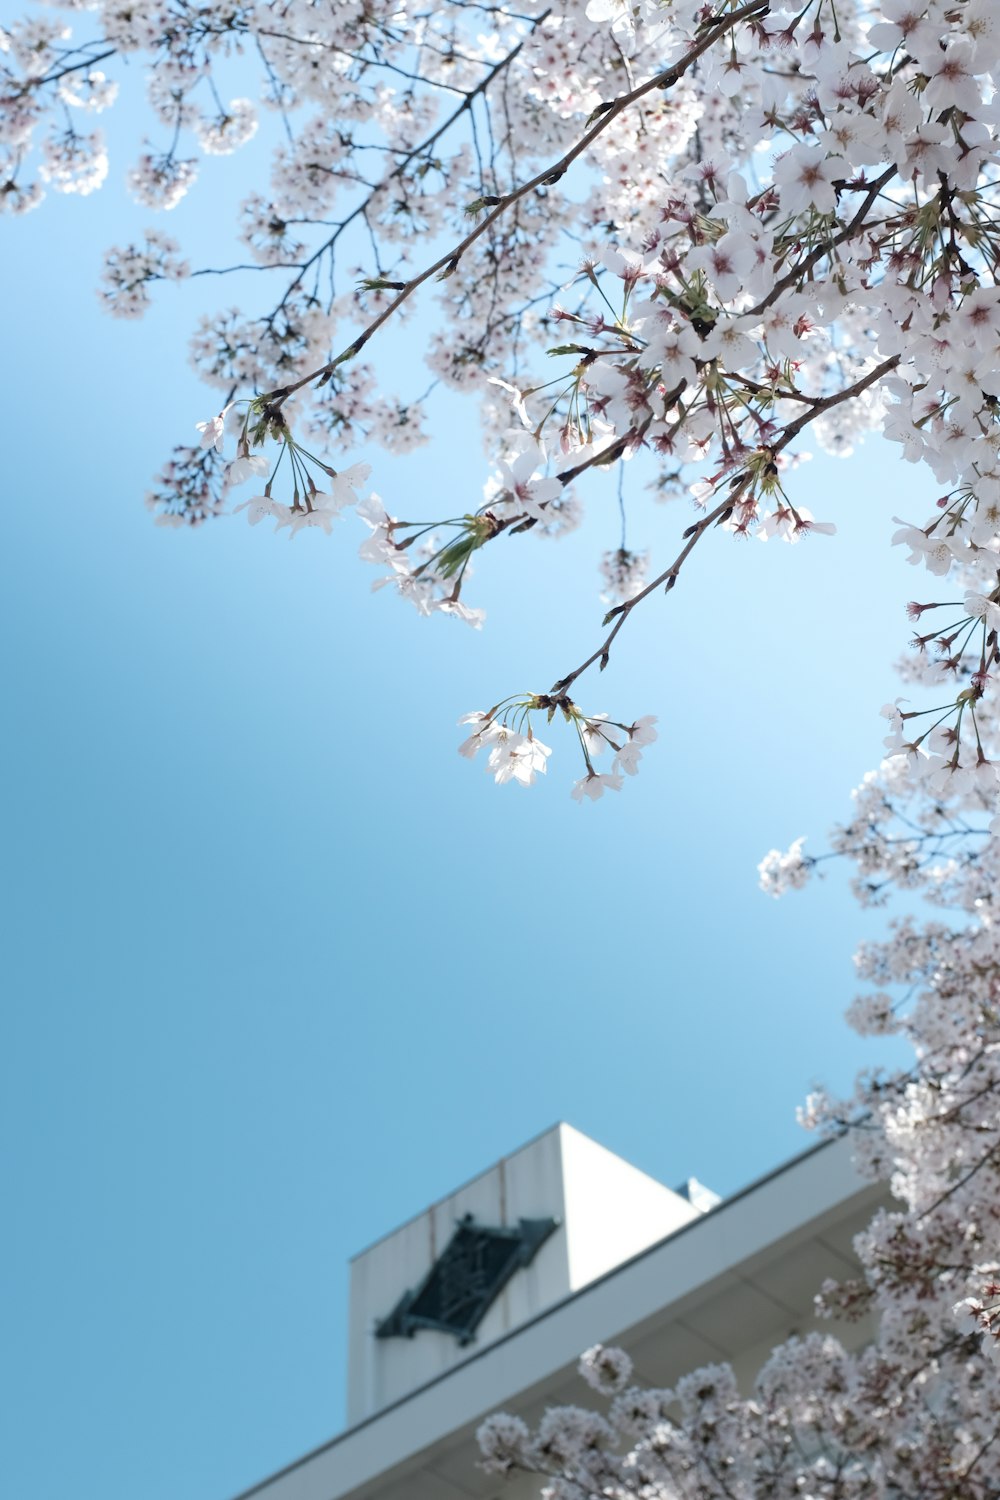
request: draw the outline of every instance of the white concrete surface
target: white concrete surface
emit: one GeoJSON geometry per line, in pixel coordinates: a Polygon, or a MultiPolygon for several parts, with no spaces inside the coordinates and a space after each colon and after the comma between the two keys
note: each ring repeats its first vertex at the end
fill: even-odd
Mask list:
{"type": "Polygon", "coordinates": [[[351,1265],[348,1422],[351,1426],[466,1361],[470,1351],[451,1334],[422,1328],[411,1337],[375,1338],[376,1323],[391,1312],[404,1292],[419,1286],[466,1213],[485,1226],[514,1227],[520,1219],[558,1218],[561,1226],[541,1247],[529,1266],[517,1270],[489,1309],[475,1334],[475,1347],[482,1348],[508,1334],[623,1261],[699,1215],[691,1203],[566,1124],[559,1124],[355,1257],[351,1265]]]}
{"type": "MultiPolygon", "coordinates": [[[[690,1220],[620,1265],[530,1315],[504,1333],[458,1352],[461,1357],[391,1404],[237,1498],[252,1500],[500,1500],[525,1500],[537,1490],[505,1486],[476,1468],[475,1427],[490,1412],[507,1408],[534,1422],[546,1405],[564,1401],[591,1405],[595,1399],[575,1373],[579,1352],[598,1341],[619,1343],[632,1354],[639,1381],[666,1386],[698,1365],[723,1358],[733,1360],[739,1379],[748,1382],[776,1342],[813,1324],[812,1297],[825,1277],[850,1275],[856,1264],[851,1243],[885,1193],[855,1174],[847,1140],[838,1140],[805,1153],[707,1214],[690,1220]]],[[[525,1150],[548,1143],[526,1176],[550,1183],[544,1164],[572,1157],[575,1145],[551,1140],[552,1131],[525,1150]]],[[[822,1325],[856,1348],[870,1335],[866,1326],[822,1325]]]]}

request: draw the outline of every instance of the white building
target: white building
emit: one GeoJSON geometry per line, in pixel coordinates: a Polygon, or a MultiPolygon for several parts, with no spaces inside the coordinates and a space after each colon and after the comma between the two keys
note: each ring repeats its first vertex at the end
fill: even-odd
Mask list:
{"type": "MultiPolygon", "coordinates": [[[[845,1139],[815,1147],[724,1202],[693,1181],[674,1192],[567,1125],[561,1123],[357,1256],[351,1267],[348,1429],[237,1498],[245,1500],[446,1500],[524,1500],[538,1492],[531,1480],[502,1481],[479,1470],[474,1433],[482,1418],[501,1408],[535,1422],[547,1405],[595,1401],[575,1370],[580,1352],[598,1342],[627,1348],[640,1383],[667,1386],[698,1365],[729,1359],[741,1379],[750,1380],[776,1342],[814,1326],[812,1299],[825,1277],[841,1277],[854,1271],[853,1237],[867,1222],[885,1190],[857,1178],[845,1139]]],[[[833,1326],[848,1347],[865,1340],[868,1329],[833,1326]]]]}

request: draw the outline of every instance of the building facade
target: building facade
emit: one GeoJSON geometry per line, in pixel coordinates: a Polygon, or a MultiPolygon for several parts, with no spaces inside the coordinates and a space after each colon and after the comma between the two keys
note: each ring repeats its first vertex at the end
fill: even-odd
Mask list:
{"type": "MultiPolygon", "coordinates": [[[[697,1366],[726,1359],[748,1383],[777,1342],[815,1326],[812,1298],[825,1278],[850,1276],[856,1268],[852,1239],[866,1225],[885,1190],[856,1176],[846,1139],[814,1147],[724,1202],[694,1181],[672,1191],[571,1127],[560,1123],[356,1257],[351,1266],[348,1425],[346,1431],[236,1498],[243,1500],[506,1500],[526,1500],[538,1491],[531,1479],[499,1480],[478,1468],[475,1429],[490,1412],[507,1409],[533,1424],[549,1405],[595,1400],[575,1370],[580,1352],[598,1342],[626,1348],[641,1384],[668,1386],[697,1366]]],[[[851,1348],[870,1335],[864,1324],[831,1328],[851,1348]]]]}

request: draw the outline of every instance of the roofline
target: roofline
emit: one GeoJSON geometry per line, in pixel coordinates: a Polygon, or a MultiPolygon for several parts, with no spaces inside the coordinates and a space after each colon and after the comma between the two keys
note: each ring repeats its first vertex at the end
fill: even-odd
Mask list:
{"type": "MultiPolygon", "coordinates": [[[[232,1500],[249,1500],[277,1481],[294,1472],[433,1388],[457,1375],[538,1324],[655,1253],[665,1244],[698,1229],[707,1219],[713,1219],[805,1161],[825,1151],[848,1133],[845,1128],[836,1134],[818,1142],[755,1179],[721,1202],[596,1278],[472,1353],[459,1364],[437,1375],[327,1440],[233,1497],[232,1500]]],[[[532,1139],[537,1140],[550,1131],[544,1131],[532,1139]]],[[[559,1121],[553,1129],[566,1122],[559,1121]]]]}
{"type": "Polygon", "coordinates": [[[609,1153],[644,1176],[675,1193],[680,1191],[671,1188],[659,1178],[632,1162],[568,1121],[558,1118],[553,1124],[539,1131],[511,1151],[497,1158],[487,1167],[467,1179],[420,1210],[404,1219],[366,1244],[363,1248],[348,1257],[348,1265],[352,1265],[374,1248],[437,1209],[534,1145],[545,1137],[562,1129],[567,1129],[609,1153]]]}
{"type": "Polygon", "coordinates": [[[549,1126],[538,1132],[513,1150],[499,1157],[487,1167],[468,1178],[451,1190],[435,1199],[429,1204],[382,1233],[348,1258],[347,1265],[351,1265],[377,1246],[419,1220],[494,1171],[500,1166],[568,1123],[562,1120],[558,1120],[549,1126]]]}

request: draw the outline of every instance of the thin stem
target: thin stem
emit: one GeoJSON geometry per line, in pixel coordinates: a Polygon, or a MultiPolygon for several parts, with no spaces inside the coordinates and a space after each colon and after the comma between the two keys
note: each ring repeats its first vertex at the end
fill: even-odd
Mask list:
{"type": "MultiPolygon", "coordinates": [[[[278,406],[296,391],[313,382],[326,378],[342,363],[356,356],[372,337],[421,285],[437,274],[450,275],[457,269],[463,255],[507,211],[529,193],[540,187],[552,185],[626,109],[653,90],[666,91],[680,81],[689,67],[723,35],[744,20],[767,11],[770,0],[750,0],[747,4],[714,22],[700,41],[694,44],[677,63],[655,75],[642,85],[601,108],[600,119],[557,161],[544,168],[489,209],[485,217],[452,249],[446,252],[407,283],[356,339],[334,358],[287,386],[272,391],[267,398],[278,406]]],[[[462,113],[466,107],[464,103],[456,113],[462,113]]],[[[488,86],[485,80],[479,90],[488,86]]]]}

